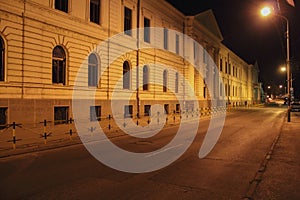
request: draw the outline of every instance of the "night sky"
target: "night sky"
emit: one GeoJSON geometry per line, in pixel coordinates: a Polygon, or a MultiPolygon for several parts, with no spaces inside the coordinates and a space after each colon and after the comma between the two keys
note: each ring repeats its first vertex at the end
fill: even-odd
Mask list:
{"type": "MultiPolygon", "coordinates": [[[[277,6],[276,0],[166,0],[186,15],[193,15],[211,8],[215,15],[224,39],[223,43],[234,52],[247,62],[252,64],[257,60],[260,71],[259,81],[263,83],[263,87],[266,92],[268,84],[274,88],[278,88],[280,84],[286,86],[286,73],[280,72],[280,65],[285,65],[286,55],[286,39],[285,35],[286,27],[285,21],[278,17],[274,16],[270,16],[266,18],[261,17],[259,11],[263,4],[267,2],[277,6]]],[[[293,75],[293,85],[296,93],[295,96],[299,99],[300,91],[300,0],[294,0],[295,7],[288,5],[285,0],[280,0],[281,15],[288,17],[290,25],[290,46],[291,68],[293,75]]]]}

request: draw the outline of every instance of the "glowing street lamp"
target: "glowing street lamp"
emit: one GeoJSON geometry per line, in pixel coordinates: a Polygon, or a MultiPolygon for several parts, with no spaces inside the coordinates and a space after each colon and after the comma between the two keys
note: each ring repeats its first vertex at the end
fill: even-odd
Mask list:
{"type": "Polygon", "coordinates": [[[286,72],[287,71],[286,67],[282,67],[279,69],[283,72],[286,72]]]}
{"type": "Polygon", "coordinates": [[[263,8],[262,8],[260,12],[262,16],[266,17],[272,14],[285,20],[286,22],[286,46],[287,53],[286,62],[287,81],[288,103],[288,114],[287,121],[290,122],[291,118],[291,81],[290,64],[290,60],[289,43],[289,23],[288,19],[284,16],[275,13],[274,14],[273,9],[267,6],[263,8]]]}
{"type": "Polygon", "coordinates": [[[267,6],[261,9],[261,15],[265,17],[271,14],[272,12],[271,8],[267,6]]]}

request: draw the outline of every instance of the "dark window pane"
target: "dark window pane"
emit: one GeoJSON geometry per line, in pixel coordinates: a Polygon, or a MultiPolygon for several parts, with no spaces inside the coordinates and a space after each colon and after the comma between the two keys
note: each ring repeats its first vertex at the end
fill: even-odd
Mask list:
{"type": "Polygon", "coordinates": [[[150,116],[151,114],[151,105],[144,105],[144,115],[146,116],[150,116]]]}
{"type": "Polygon", "coordinates": [[[203,47],[203,63],[206,63],[207,65],[207,53],[205,49],[203,47]]]}
{"type": "Polygon", "coordinates": [[[167,72],[168,71],[164,70],[163,75],[163,92],[167,92],[167,72]]]}
{"type": "Polygon", "coordinates": [[[58,76],[58,83],[64,83],[64,66],[63,61],[58,61],[59,64],[58,73],[59,71],[58,76]]]}
{"type": "Polygon", "coordinates": [[[149,67],[145,66],[143,68],[143,90],[148,90],[149,88],[149,75],[148,68],[149,67]]]}
{"type": "Polygon", "coordinates": [[[90,21],[93,22],[97,23],[98,25],[100,22],[100,0],[90,0],[90,21]]]}
{"type": "Polygon", "coordinates": [[[132,33],[132,10],[126,7],[125,6],[124,13],[124,30],[125,34],[130,35],[131,37],[132,33]]]}
{"type": "Polygon", "coordinates": [[[168,47],[168,29],[164,28],[164,49],[166,49],[167,51],[168,47]]]}
{"type": "Polygon", "coordinates": [[[54,48],[52,55],[52,82],[55,83],[60,83],[65,84],[65,82],[66,58],[65,53],[62,47],[58,46],[54,48]]]}
{"type": "Polygon", "coordinates": [[[133,116],[133,106],[131,105],[125,105],[124,108],[124,118],[132,118],[133,116]]]}
{"type": "Polygon", "coordinates": [[[88,86],[97,86],[98,84],[98,62],[97,58],[95,54],[91,54],[88,59],[88,86]]]}
{"type": "Polygon", "coordinates": [[[57,79],[58,71],[57,73],[58,65],[58,61],[57,60],[53,60],[52,67],[52,82],[54,83],[58,83],[58,77],[57,79]]]}
{"type": "Polygon", "coordinates": [[[176,34],[176,54],[179,54],[179,35],[176,34]]]}
{"type": "Polygon", "coordinates": [[[55,9],[57,9],[62,11],[68,13],[68,0],[55,0],[55,9]]]}
{"type": "Polygon", "coordinates": [[[0,130],[5,128],[7,124],[7,108],[0,108],[0,130]]]}
{"type": "Polygon", "coordinates": [[[150,19],[146,18],[144,18],[144,41],[150,43],[150,19]]]}
{"type": "Polygon", "coordinates": [[[180,104],[176,104],[176,113],[180,113],[180,104]]]}
{"type": "Polygon", "coordinates": [[[90,121],[101,121],[101,106],[91,106],[90,109],[90,121]]]}
{"type": "Polygon", "coordinates": [[[4,66],[5,60],[4,61],[5,56],[5,52],[4,43],[3,39],[0,37],[0,81],[4,81],[4,69],[5,71],[4,67],[6,66],[4,66]]]}
{"type": "Polygon", "coordinates": [[[164,114],[169,114],[169,104],[164,104],[164,114]]]}
{"type": "Polygon", "coordinates": [[[126,60],[123,64],[123,89],[130,89],[130,67],[128,62],[126,60]]]}
{"type": "Polygon", "coordinates": [[[179,87],[179,75],[180,74],[176,73],[175,78],[175,93],[178,93],[179,87]]]}
{"type": "Polygon", "coordinates": [[[68,114],[69,108],[67,107],[54,107],[54,123],[57,124],[67,123],[68,119],[68,114]]]}

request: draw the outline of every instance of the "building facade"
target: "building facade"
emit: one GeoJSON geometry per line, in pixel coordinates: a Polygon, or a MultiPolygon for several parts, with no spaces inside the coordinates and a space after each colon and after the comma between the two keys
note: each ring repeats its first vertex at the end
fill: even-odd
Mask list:
{"type": "Polygon", "coordinates": [[[8,1],[0,0],[0,49],[1,53],[0,80],[0,124],[5,125],[15,121],[21,123],[37,123],[45,119],[59,123],[71,118],[73,112],[74,88],[80,90],[83,94],[79,100],[85,101],[94,100],[90,110],[90,120],[96,120],[110,115],[113,99],[123,102],[120,114],[126,117],[138,117],[150,114],[151,106],[155,104],[162,104],[166,114],[181,112],[196,111],[192,100],[195,95],[201,109],[210,107],[214,101],[216,106],[221,106],[218,101],[226,101],[227,106],[240,106],[251,105],[259,101],[258,67],[247,63],[221,43],[223,39],[213,14],[210,10],[194,16],[186,16],[166,1],[136,0],[17,0],[8,1]],[[183,107],[179,102],[178,97],[184,102],[183,107]]]}

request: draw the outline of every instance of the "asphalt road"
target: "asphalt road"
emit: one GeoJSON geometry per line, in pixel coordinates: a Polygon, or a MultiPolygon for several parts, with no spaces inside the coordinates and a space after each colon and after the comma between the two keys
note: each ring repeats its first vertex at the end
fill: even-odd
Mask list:
{"type": "MultiPolygon", "coordinates": [[[[252,108],[248,109],[230,111],[227,116],[222,134],[216,145],[207,157],[200,159],[198,153],[209,124],[209,119],[201,120],[197,135],[192,144],[184,154],[175,162],[166,167],[153,172],[143,173],[131,173],[121,172],[106,166],[98,161],[87,151],[83,145],[77,145],[51,150],[4,158],[0,158],[0,199],[138,199],[243,199],[249,187],[249,183],[254,177],[270,148],[274,140],[280,132],[286,110],[278,108],[252,108]]],[[[127,150],[139,153],[153,151],[167,144],[173,139],[178,127],[172,126],[167,128],[156,136],[146,139],[137,138],[124,136],[112,139],[113,143],[127,150]]]]}

